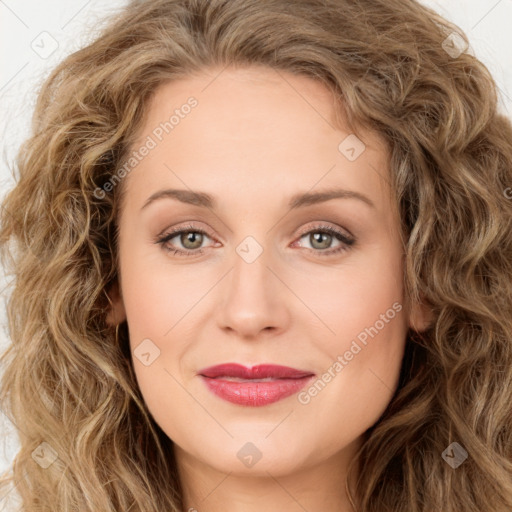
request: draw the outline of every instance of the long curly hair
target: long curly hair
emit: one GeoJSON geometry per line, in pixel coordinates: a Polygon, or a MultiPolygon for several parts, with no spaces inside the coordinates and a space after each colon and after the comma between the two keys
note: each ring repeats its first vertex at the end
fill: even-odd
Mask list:
{"type": "Polygon", "coordinates": [[[389,146],[391,170],[390,183],[401,217],[405,267],[403,281],[410,300],[428,304],[434,316],[431,325],[422,333],[409,329],[398,387],[382,417],[366,433],[356,461],[361,470],[350,496],[356,512],[511,512],[512,503],[512,123],[498,108],[497,86],[486,66],[468,51],[469,40],[461,29],[415,0],[154,0],[133,2],[110,17],[93,42],[64,59],[44,82],[37,99],[30,136],[15,157],[16,186],[6,195],[0,214],[0,244],[3,264],[13,278],[7,304],[10,345],[2,356],[1,406],[18,428],[20,449],[2,484],[14,484],[25,512],[139,512],[182,511],[183,499],[172,443],[153,420],[138,389],[131,361],[126,322],[116,328],[106,323],[110,287],[118,280],[117,221],[123,181],[107,193],[97,193],[125,161],[155,89],[165,82],[208,69],[260,65],[317,79],[335,93],[337,113],[356,135],[369,128],[379,133],[389,146]],[[456,441],[467,453],[467,459],[455,470],[442,455],[456,441]],[[57,459],[47,467],[36,463],[37,457],[57,459]]]}

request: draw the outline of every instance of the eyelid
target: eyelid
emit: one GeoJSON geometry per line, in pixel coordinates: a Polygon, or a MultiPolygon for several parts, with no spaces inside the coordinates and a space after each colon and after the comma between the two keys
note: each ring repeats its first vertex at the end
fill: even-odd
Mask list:
{"type": "Polygon", "coordinates": [[[192,224],[194,221],[190,221],[185,225],[178,225],[174,227],[167,228],[160,232],[155,238],[158,239],[165,237],[169,235],[175,235],[179,234],[184,231],[190,231],[199,232],[207,234],[211,238],[215,238],[211,231],[207,228],[206,228],[192,224]]]}
{"type": "Polygon", "coordinates": [[[343,236],[348,239],[355,239],[355,238],[350,231],[343,227],[333,227],[329,221],[314,221],[316,222],[313,226],[309,226],[302,229],[297,236],[301,237],[313,231],[318,230],[318,231],[325,230],[331,230],[336,233],[343,236]],[[341,232],[344,231],[345,233],[341,232]]]}

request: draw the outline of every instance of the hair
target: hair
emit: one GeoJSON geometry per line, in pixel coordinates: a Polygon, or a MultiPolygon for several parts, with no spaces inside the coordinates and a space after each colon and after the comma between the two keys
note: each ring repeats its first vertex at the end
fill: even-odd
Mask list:
{"type": "Polygon", "coordinates": [[[156,89],[163,83],[207,70],[261,66],[316,79],[333,91],[340,119],[364,141],[364,129],[377,132],[390,150],[390,187],[400,213],[405,262],[403,281],[408,296],[416,303],[428,304],[434,316],[430,326],[421,333],[409,328],[398,387],[385,412],[364,435],[364,442],[351,467],[363,468],[348,492],[356,512],[503,512],[512,510],[512,202],[508,191],[512,185],[512,122],[497,109],[497,86],[485,65],[467,51],[455,57],[445,51],[447,38],[454,32],[468,47],[469,41],[462,30],[416,0],[294,0],[247,0],[157,0],[132,3],[110,17],[93,42],[65,58],[48,76],[38,94],[31,133],[16,155],[17,183],[4,200],[0,214],[0,242],[2,262],[14,280],[7,304],[10,345],[2,356],[1,404],[18,429],[20,448],[3,484],[14,483],[26,512],[182,511],[183,498],[171,441],[153,420],[140,394],[132,368],[126,321],[116,328],[106,323],[106,313],[111,304],[108,291],[118,278],[118,215],[123,182],[101,198],[94,192],[112,177],[128,154],[156,89]],[[468,458],[454,470],[441,455],[455,441],[468,452],[468,458]],[[44,442],[59,458],[46,469],[35,463],[33,453],[44,442]]]}

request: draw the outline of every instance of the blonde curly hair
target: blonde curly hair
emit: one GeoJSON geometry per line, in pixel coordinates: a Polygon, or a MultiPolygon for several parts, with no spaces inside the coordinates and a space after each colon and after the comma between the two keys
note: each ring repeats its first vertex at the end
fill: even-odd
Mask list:
{"type": "Polygon", "coordinates": [[[11,344],[0,359],[5,367],[0,388],[1,406],[19,428],[21,446],[9,475],[4,473],[3,486],[14,482],[25,512],[181,511],[184,504],[171,442],[151,418],[138,389],[131,362],[126,323],[119,326],[119,336],[106,322],[110,288],[118,278],[117,222],[122,184],[100,198],[93,192],[111,178],[128,153],[153,92],[160,84],[210,67],[258,64],[318,79],[335,93],[339,110],[354,134],[365,127],[377,131],[388,143],[391,156],[391,184],[401,215],[407,294],[414,300],[428,302],[436,319],[426,332],[409,331],[398,389],[380,420],[367,432],[357,459],[363,469],[350,495],[356,512],[509,512],[512,508],[512,199],[506,191],[512,186],[512,123],[497,108],[497,87],[486,66],[468,52],[450,56],[445,41],[469,41],[460,29],[415,0],[294,0],[292,10],[288,0],[154,0],[132,3],[112,17],[93,43],[64,59],[44,83],[37,100],[32,132],[16,156],[17,184],[5,198],[0,214],[2,261],[15,280],[7,303],[11,344]],[[469,452],[468,458],[455,472],[440,455],[455,440],[469,452]],[[43,442],[59,456],[46,470],[34,463],[32,452],[43,442]]]}

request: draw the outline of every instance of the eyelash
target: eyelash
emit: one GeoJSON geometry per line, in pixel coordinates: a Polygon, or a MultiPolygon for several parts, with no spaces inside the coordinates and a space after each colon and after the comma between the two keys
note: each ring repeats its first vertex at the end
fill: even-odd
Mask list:
{"type": "MultiPolygon", "coordinates": [[[[350,249],[357,240],[349,237],[340,231],[328,225],[318,225],[300,235],[299,240],[306,235],[313,233],[327,233],[332,235],[344,244],[335,249],[318,250],[306,248],[307,250],[321,255],[325,257],[341,253],[350,249]]],[[[155,240],[155,243],[161,244],[164,250],[176,256],[183,257],[188,257],[197,256],[203,253],[204,249],[189,250],[173,249],[165,245],[168,241],[183,233],[199,233],[212,238],[209,233],[192,225],[188,225],[165,234],[164,236],[155,240]]]]}

